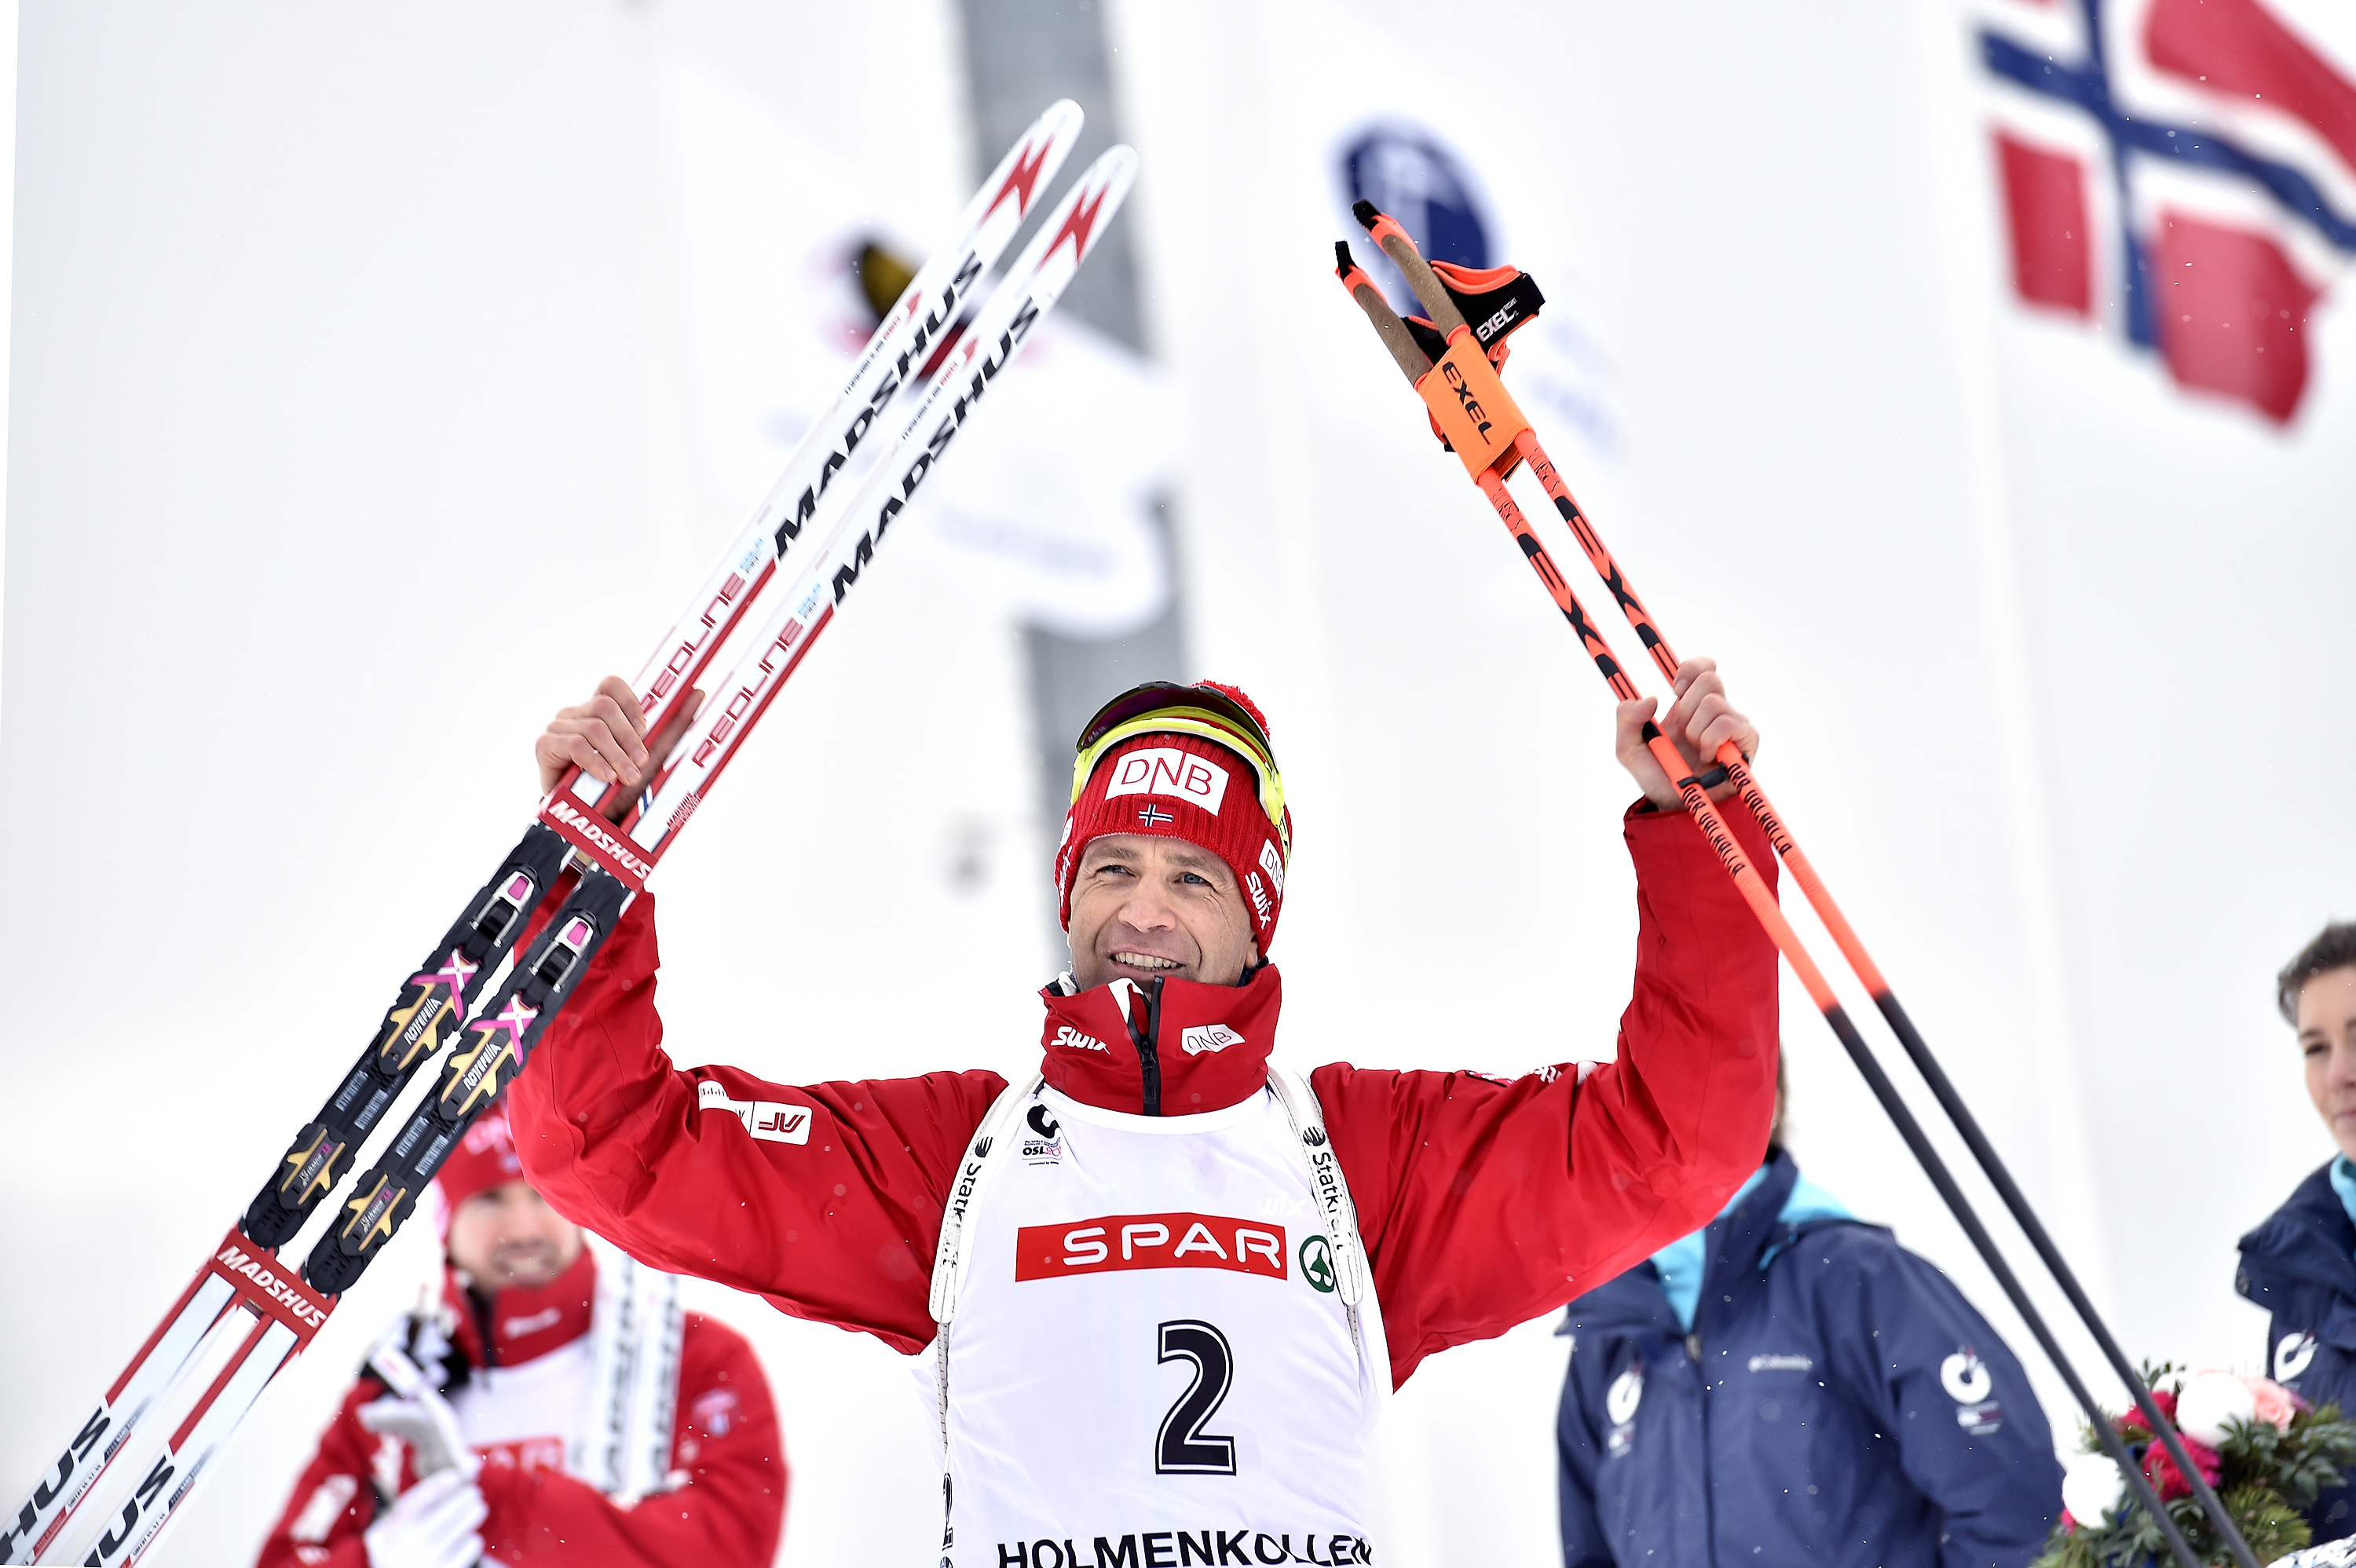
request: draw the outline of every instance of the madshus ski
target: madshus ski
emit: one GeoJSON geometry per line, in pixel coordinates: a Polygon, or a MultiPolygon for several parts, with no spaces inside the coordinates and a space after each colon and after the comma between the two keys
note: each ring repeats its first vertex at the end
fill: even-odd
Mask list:
{"type": "Polygon", "coordinates": [[[758,606],[771,611],[664,770],[616,825],[596,811],[604,787],[576,773],[549,795],[534,825],[406,983],[358,1062],[281,1160],[275,1173],[11,1516],[0,1519],[0,1563],[68,1562],[122,1568],[145,1555],[266,1386],[307,1347],[347,1290],[404,1221],[451,1147],[522,1065],[628,902],[873,557],[875,547],[1085,258],[1134,178],[1134,153],[1116,147],[1080,178],[963,330],[959,316],[1076,143],[1081,113],[1066,101],[1036,121],[969,204],[951,241],[925,264],[877,330],[834,402],[633,683],[653,730],[758,606]],[[347,1196],[299,1273],[275,1255],[336,1189],[403,1087],[455,1041],[437,1084],[347,1196]],[[484,1004],[477,998],[507,962],[530,917],[569,863],[581,882],[484,1004]],[[177,1417],[161,1443],[132,1443],[140,1421],[177,1417]],[[910,413],[894,407],[914,379],[922,384],[910,413]],[[206,1367],[219,1369],[193,1400],[187,1391],[206,1367]],[[102,1488],[116,1460],[135,1453],[114,1484],[102,1488]]]}
{"type": "Polygon", "coordinates": [[[347,1288],[408,1215],[455,1140],[513,1077],[662,854],[825,627],[893,521],[915,494],[994,380],[1073,274],[1108,206],[1117,207],[1134,173],[1134,154],[1116,147],[1081,176],[955,346],[901,428],[893,453],[859,485],[825,539],[774,596],[776,607],[685,735],[627,826],[611,827],[561,784],[543,807],[541,822],[563,835],[583,870],[579,884],[492,997],[460,1030],[440,1083],[357,1186],[343,1220],[321,1236],[303,1268],[305,1282],[330,1294],[347,1288]]]}

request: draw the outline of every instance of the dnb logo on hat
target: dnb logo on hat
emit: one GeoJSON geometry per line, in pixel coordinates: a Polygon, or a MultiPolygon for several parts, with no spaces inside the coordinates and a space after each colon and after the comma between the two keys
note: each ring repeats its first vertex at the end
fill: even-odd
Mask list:
{"type": "Polygon", "coordinates": [[[1229,780],[1228,771],[1211,761],[1170,746],[1132,751],[1117,758],[1111,767],[1105,794],[1107,800],[1140,794],[1169,795],[1187,801],[1215,816],[1221,809],[1229,780]]]}

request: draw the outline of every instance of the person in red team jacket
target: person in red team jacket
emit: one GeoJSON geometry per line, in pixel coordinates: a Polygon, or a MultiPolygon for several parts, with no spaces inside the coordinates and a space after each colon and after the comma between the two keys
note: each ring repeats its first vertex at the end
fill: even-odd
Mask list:
{"type": "MultiPolygon", "coordinates": [[[[399,1350],[426,1373],[409,1398],[393,1397],[383,1374],[370,1370],[347,1395],[259,1557],[260,1568],[514,1568],[549,1561],[589,1568],[712,1568],[768,1564],[778,1544],[787,1486],[786,1460],[766,1382],[750,1346],[728,1327],[691,1313],[680,1325],[669,1473],[636,1507],[614,1499],[574,1473],[600,1434],[639,1438],[626,1403],[596,1398],[596,1367],[620,1311],[598,1308],[598,1268],[579,1228],[549,1209],[523,1179],[505,1117],[496,1108],[476,1124],[436,1177],[434,1205],[446,1252],[441,1303],[397,1329],[399,1350]]],[[[639,1347],[659,1352],[655,1331],[640,1330],[639,1347]]]]}
{"type": "MultiPolygon", "coordinates": [[[[1110,701],[1079,737],[1070,807],[1054,869],[1073,968],[1044,990],[1039,1076],[1014,1085],[984,1070],[787,1087],[728,1067],[676,1068],[660,1047],[653,899],[637,898],[510,1091],[519,1155],[550,1203],[647,1261],[761,1294],[784,1312],[869,1333],[914,1358],[937,1408],[945,1509],[942,1568],[1183,1568],[1190,1563],[1366,1563],[1366,1435],[1382,1400],[1430,1354],[1551,1312],[1711,1219],[1761,1161],[1773,1112],[1777,956],[1644,742],[1655,699],[1621,705],[1616,752],[1644,792],[1622,825],[1637,873],[1639,925],[1633,989],[1612,1061],[1548,1067],[1518,1077],[1320,1066],[1303,1083],[1272,1062],[1281,985],[1269,956],[1290,869],[1291,816],[1260,711],[1234,687],[1151,683],[1110,701]]],[[[610,678],[589,702],[560,713],[536,746],[545,789],[570,766],[634,787],[660,766],[626,683],[610,678]]],[[[1708,660],[1685,665],[1661,725],[1698,773],[1721,742],[1757,743],[1708,660]]],[[[1732,828],[1763,877],[1775,873],[1754,827],[1732,828]]],[[[959,1031],[954,996],[926,1008],[946,1039],[959,1031]]]]}

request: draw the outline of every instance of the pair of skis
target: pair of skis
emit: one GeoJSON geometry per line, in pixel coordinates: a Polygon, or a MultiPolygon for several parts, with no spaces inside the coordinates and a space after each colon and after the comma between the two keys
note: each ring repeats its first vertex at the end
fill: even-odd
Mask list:
{"type": "MultiPolygon", "coordinates": [[[[2095,1434],[2183,1568],[2202,1568],[2188,1542],[2045,1323],[1959,1186],[1708,798],[1708,789],[1728,781],[1757,820],[1942,1106],[2186,1479],[2203,1511],[2243,1568],[2259,1568],[2225,1508],[2195,1466],[1987,1138],[1732,742],[1720,746],[1708,773],[1697,774],[1650,721],[1643,737],[1740,891],[2084,1412],[2095,1434]]],[[[1674,683],[1679,661],[1498,377],[1505,340],[1543,302],[1526,278],[1505,267],[1480,272],[1427,261],[1401,225],[1362,200],[1353,212],[1405,278],[1430,319],[1403,321],[1352,257],[1346,242],[1336,242],[1336,272],[1426,406],[1435,431],[1464,464],[1620,701],[1640,695],[1505,486],[1515,469],[1527,465],[1662,674],[1674,683]]]]}
{"type": "Polygon", "coordinates": [[[960,215],[951,239],[917,272],[764,501],[704,581],[633,685],[653,736],[733,639],[744,650],[641,794],[609,817],[606,786],[574,769],[543,801],[536,821],[402,986],[359,1058],[281,1158],[273,1175],[16,1510],[0,1518],[0,1563],[65,1563],[123,1568],[145,1556],[267,1387],[313,1341],[337,1302],[411,1214],[451,1148],[519,1072],[646,880],[872,562],[887,532],[1082,263],[1127,195],[1137,164],[1129,147],[1108,151],[1070,188],[994,289],[984,284],[1077,141],[1083,113],[1068,100],[1050,106],[1000,163],[960,215]],[[347,1187],[364,1145],[385,1129],[404,1090],[447,1047],[438,1079],[381,1146],[377,1161],[347,1187]],[[531,918],[569,868],[580,880],[531,944],[516,953],[531,918]],[[328,1222],[299,1269],[279,1253],[324,1207],[328,1222]]]}

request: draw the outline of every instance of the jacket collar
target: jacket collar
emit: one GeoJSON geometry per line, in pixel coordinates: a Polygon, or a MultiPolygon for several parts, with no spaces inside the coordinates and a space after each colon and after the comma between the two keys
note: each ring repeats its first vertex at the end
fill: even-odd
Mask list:
{"type": "Polygon", "coordinates": [[[1790,1153],[1776,1147],[1760,1182],[1708,1227],[1709,1260],[1705,1272],[1705,1299],[1712,1289],[1721,1296],[1730,1294],[1740,1275],[1762,1275],[1776,1254],[1809,1232],[1828,1225],[1845,1224],[1883,1229],[1857,1219],[1833,1196],[1805,1179],[1790,1153]]]}
{"type": "Polygon", "coordinates": [[[2329,1179],[2329,1163],[2307,1177],[2281,1209],[2238,1242],[2243,1263],[2236,1284],[2240,1294],[2254,1301],[2253,1280],[2268,1285],[2302,1282],[2324,1285],[2351,1299],[2356,1299],[2356,1229],[2329,1179]]]}
{"type": "Polygon", "coordinates": [[[1738,1202],[1707,1227],[1709,1257],[1703,1273],[1706,1285],[1714,1284],[1733,1259],[1738,1269],[1754,1269],[1769,1249],[1789,1242],[1782,1232],[1794,1229],[1782,1221],[1783,1211],[1799,1178],[1798,1167],[1787,1151],[1778,1148],[1763,1169],[1762,1179],[1738,1202]]]}
{"type": "Polygon", "coordinates": [[[444,1299],[455,1324],[450,1340],[473,1367],[513,1366],[537,1359],[584,1335],[590,1329],[596,1288],[596,1272],[593,1251],[584,1244],[577,1260],[548,1285],[535,1287],[513,1285],[487,1293],[471,1290],[464,1275],[444,1264],[444,1299]]]}
{"type": "MultiPolygon", "coordinates": [[[[1720,1215],[1698,1233],[1707,1247],[1693,1328],[1697,1331],[1710,1303],[1753,1286],[1776,1254],[1803,1236],[1830,1224],[1864,1225],[1813,1183],[1806,1183],[1790,1153],[1776,1147],[1770,1160],[1720,1215]]],[[[1656,1328],[1675,1336],[1686,1333],[1655,1263],[1650,1259],[1573,1302],[1559,1332],[1656,1328]]]]}
{"type": "Polygon", "coordinates": [[[1175,1116],[1215,1111],[1240,1103],[1263,1088],[1280,1007],[1280,976],[1272,965],[1262,964],[1239,987],[1167,978],[1142,987],[1123,979],[1075,993],[1068,975],[1044,989],[1043,1074],[1047,1083],[1081,1104],[1130,1114],[1175,1116]]]}

